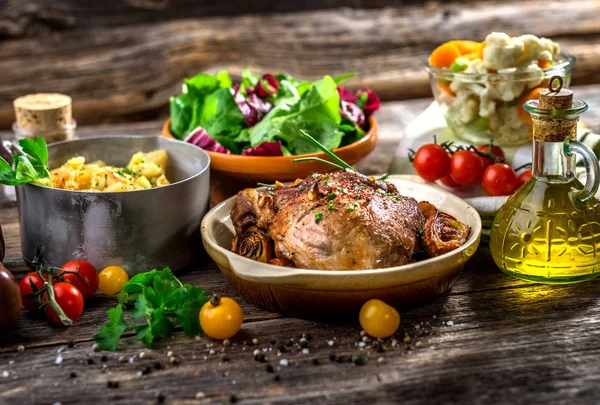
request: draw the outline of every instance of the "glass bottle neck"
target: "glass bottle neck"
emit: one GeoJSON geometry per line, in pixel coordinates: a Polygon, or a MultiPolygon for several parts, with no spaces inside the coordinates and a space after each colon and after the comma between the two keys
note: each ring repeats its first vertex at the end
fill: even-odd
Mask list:
{"type": "Polygon", "coordinates": [[[550,142],[535,140],[534,138],[533,145],[533,150],[532,173],[536,178],[543,178],[549,182],[555,182],[559,183],[571,181],[575,176],[575,168],[576,164],[575,155],[568,156],[564,151],[564,142],[550,142]]]}

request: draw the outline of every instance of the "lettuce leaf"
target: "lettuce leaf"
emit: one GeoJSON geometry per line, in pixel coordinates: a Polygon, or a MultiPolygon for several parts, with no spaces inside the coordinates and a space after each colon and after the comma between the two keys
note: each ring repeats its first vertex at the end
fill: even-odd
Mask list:
{"type": "Polygon", "coordinates": [[[321,151],[309,141],[299,135],[300,128],[305,130],[326,147],[331,150],[339,147],[344,133],[339,128],[341,118],[339,110],[340,100],[335,81],[330,76],[326,76],[321,80],[316,82],[296,101],[297,87],[292,85],[296,90],[295,94],[290,88],[284,84],[285,80],[281,81],[281,87],[287,96],[276,100],[274,108],[255,127],[248,129],[251,147],[259,146],[262,142],[274,142],[278,140],[282,141],[283,150],[295,154],[313,153],[321,151]]]}

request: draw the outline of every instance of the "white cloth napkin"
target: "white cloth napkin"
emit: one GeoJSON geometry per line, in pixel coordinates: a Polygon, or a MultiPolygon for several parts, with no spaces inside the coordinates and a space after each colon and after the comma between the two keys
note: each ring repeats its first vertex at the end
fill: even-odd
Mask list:
{"type": "MultiPolygon", "coordinates": [[[[455,137],[448,127],[437,103],[433,102],[429,107],[407,126],[396,150],[394,159],[388,171],[393,174],[415,174],[414,169],[408,158],[409,149],[417,150],[422,145],[433,141],[433,135],[436,135],[438,143],[446,141],[453,141],[457,144],[468,144],[455,137]]],[[[439,186],[461,197],[476,209],[484,219],[494,218],[495,214],[506,201],[507,197],[489,197],[480,185],[473,186],[467,189],[451,189],[440,184],[439,186]]],[[[501,147],[505,153],[507,163],[514,167],[518,167],[531,162],[532,158],[532,144],[511,147],[501,147]]],[[[578,130],[578,139],[590,146],[598,155],[600,151],[600,135],[591,133],[581,124],[578,130]]]]}

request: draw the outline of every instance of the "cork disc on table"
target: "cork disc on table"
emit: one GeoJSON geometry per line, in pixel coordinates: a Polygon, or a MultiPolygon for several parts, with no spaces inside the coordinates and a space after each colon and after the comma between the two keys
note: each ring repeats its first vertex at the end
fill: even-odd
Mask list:
{"type": "Polygon", "coordinates": [[[20,97],[14,100],[14,107],[17,125],[21,128],[29,130],[45,130],[63,127],[72,123],[72,100],[69,96],[57,93],[41,93],[37,94],[32,94],[20,97]]]}

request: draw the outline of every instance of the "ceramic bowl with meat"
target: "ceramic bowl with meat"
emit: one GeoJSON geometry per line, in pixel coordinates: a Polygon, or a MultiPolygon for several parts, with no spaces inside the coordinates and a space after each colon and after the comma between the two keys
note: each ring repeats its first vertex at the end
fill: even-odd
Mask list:
{"type": "Polygon", "coordinates": [[[247,300],[265,309],[290,315],[314,317],[356,310],[368,299],[379,298],[397,307],[405,307],[421,303],[447,291],[478,246],[481,228],[480,217],[473,208],[460,199],[412,176],[391,176],[385,182],[346,170],[325,174],[316,174],[287,186],[243,190],[236,196],[215,207],[203,220],[202,231],[205,247],[229,281],[247,300]]]}

